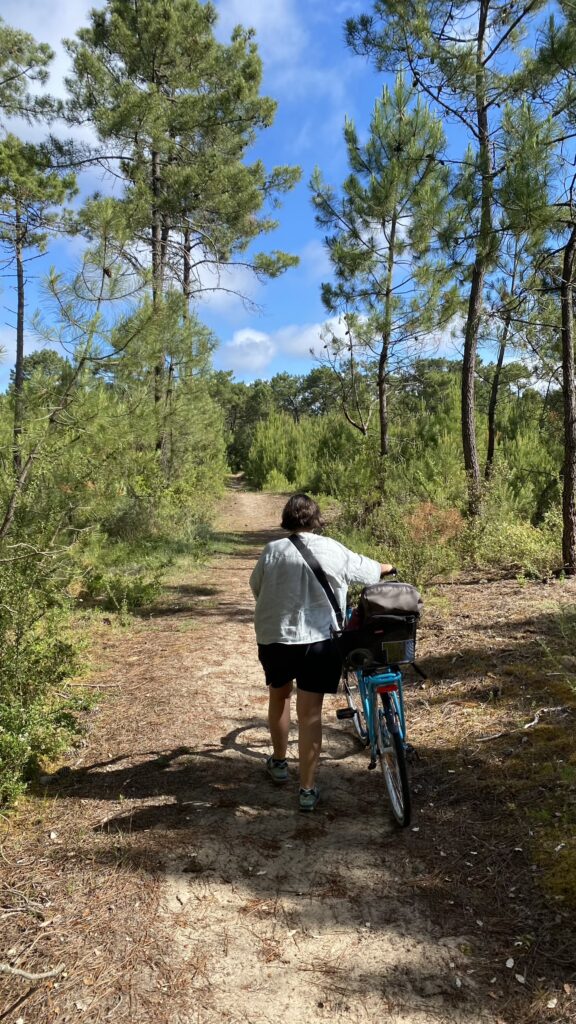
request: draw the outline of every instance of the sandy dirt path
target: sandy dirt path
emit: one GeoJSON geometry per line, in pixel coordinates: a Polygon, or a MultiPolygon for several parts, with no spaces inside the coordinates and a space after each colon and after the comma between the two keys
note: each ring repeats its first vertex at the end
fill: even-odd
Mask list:
{"type": "MultiPolygon", "coordinates": [[[[294,735],[289,753],[294,781],[276,788],[263,772],[269,745],[266,723],[267,696],[256,654],[248,577],[263,543],[275,536],[282,498],[231,490],[223,502],[218,527],[223,553],[167,589],[165,602],[126,633],[104,626],[98,656],[105,659],[93,679],[111,695],[95,712],[88,745],[26,805],[25,819],[1,850],[13,887],[33,896],[45,920],[27,918],[28,932],[8,935],[10,962],[34,969],[62,962],[69,965],[64,976],[15,1000],[13,985],[3,1019],[20,1024],[127,1022],[131,1024],[317,1024],[323,1022],[410,1024],[515,1024],[520,1018],[502,1009],[515,982],[504,962],[510,950],[518,963],[532,905],[530,881],[521,901],[508,838],[500,848],[482,846],[482,816],[501,814],[493,789],[479,791],[477,806],[460,796],[459,778],[475,774],[474,763],[444,762],[426,738],[428,690],[410,696],[417,744],[422,750],[413,827],[402,832],[391,823],[379,771],[367,772],[367,754],[359,746],[348,723],[337,723],[334,712],[342,698],[328,698],[320,779],[323,799],[313,816],[298,814],[294,735]],[[508,931],[503,937],[498,896],[488,918],[483,896],[496,876],[511,894],[508,931]],[[490,928],[499,934],[498,979],[492,977],[490,928]],[[463,827],[459,851],[451,851],[451,836],[463,827]]],[[[512,583],[498,589],[499,608],[478,609],[478,587],[459,587],[451,620],[427,613],[421,651],[444,649],[443,663],[431,664],[448,690],[462,675],[461,649],[450,640],[468,628],[472,671],[492,687],[493,643],[528,642],[515,623],[543,598],[512,583]]],[[[457,717],[475,710],[449,699],[441,705],[447,736],[457,717]]],[[[23,919],[11,915],[5,926],[15,928],[23,919]]]]}
{"type": "MultiPolygon", "coordinates": [[[[442,1022],[475,1024],[491,1018],[480,1010],[460,950],[467,936],[448,934],[430,923],[403,882],[403,862],[417,858],[416,835],[399,832],[390,822],[379,773],[366,771],[367,759],[350,730],[334,720],[341,698],[328,699],[321,773],[322,803],[312,817],[296,812],[297,783],[275,788],[262,771],[269,746],[265,722],[266,695],[255,649],[248,577],[262,544],[276,535],[269,526],[278,520],[279,500],[266,495],[237,492],[226,498],[218,529],[236,534],[236,550],[211,564],[195,588],[205,590],[203,615],[177,653],[149,641],[145,655],[150,685],[173,710],[158,709],[155,722],[140,721],[141,734],[154,734],[154,747],[177,750],[163,771],[163,803],[146,800],[107,822],[108,829],[150,830],[164,853],[165,881],[162,907],[174,935],[174,952],[190,965],[188,1013],[179,1020],[209,1024],[215,1021],[305,1024],[318,1021],[372,1022],[380,1019],[407,1024],[442,1022]]],[[[131,797],[129,781],[124,787],[125,800],[131,797]]]]}

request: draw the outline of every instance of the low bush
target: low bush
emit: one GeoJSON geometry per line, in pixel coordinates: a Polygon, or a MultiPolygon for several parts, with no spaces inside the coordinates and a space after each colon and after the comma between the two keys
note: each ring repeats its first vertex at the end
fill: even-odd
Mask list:
{"type": "Polygon", "coordinates": [[[502,573],[522,575],[532,578],[548,578],[561,567],[561,530],[553,518],[547,517],[541,527],[536,527],[528,522],[519,519],[505,518],[487,510],[486,514],[476,522],[471,522],[462,535],[459,546],[462,565],[481,570],[491,569],[502,573]]]}
{"type": "Polygon", "coordinates": [[[459,568],[458,553],[455,541],[462,534],[463,522],[458,511],[452,508],[444,509],[431,503],[422,503],[403,507],[390,501],[386,507],[379,505],[367,512],[361,514],[358,508],[350,505],[336,522],[332,531],[345,544],[380,561],[388,561],[395,564],[402,578],[423,588],[438,578],[447,578],[459,568]]]}
{"type": "Polygon", "coordinates": [[[53,756],[66,745],[75,729],[75,717],[68,696],[62,694],[62,686],[79,668],[79,648],[71,635],[61,587],[71,568],[61,561],[43,559],[32,554],[23,557],[19,552],[13,559],[0,561],[0,648],[2,652],[0,663],[0,802],[13,801],[42,758],[53,756]]]}
{"type": "Polygon", "coordinates": [[[118,571],[107,571],[92,567],[84,578],[82,590],[79,596],[81,600],[96,604],[105,609],[116,611],[132,611],[150,605],[162,590],[162,571],[158,569],[152,572],[146,570],[118,571]]]}
{"type": "Polygon", "coordinates": [[[5,698],[0,701],[0,804],[12,804],[24,790],[28,781],[35,775],[42,764],[55,758],[67,750],[76,737],[82,732],[79,715],[90,707],[94,700],[80,691],[76,694],[43,694],[30,703],[5,698]]]}
{"type": "Polygon", "coordinates": [[[272,469],[267,475],[263,483],[262,488],[263,491],[273,492],[282,494],[290,492],[293,488],[289,480],[285,477],[283,473],[276,469],[272,469]]]}

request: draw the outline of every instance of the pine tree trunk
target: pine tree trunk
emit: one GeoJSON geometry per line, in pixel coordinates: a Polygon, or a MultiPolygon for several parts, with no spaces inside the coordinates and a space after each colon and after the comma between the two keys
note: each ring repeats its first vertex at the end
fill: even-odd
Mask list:
{"type": "Polygon", "coordinates": [[[488,411],[488,435],[487,454],[484,475],[485,480],[488,481],[492,474],[495,450],[496,428],[496,413],[502,369],[505,353],[509,324],[509,320],[505,325],[499,348],[498,359],[492,383],[488,411]]]}
{"type": "Polygon", "coordinates": [[[189,226],[184,229],[183,246],[183,292],[186,302],[186,315],[188,315],[189,309],[189,303],[191,295],[191,236],[189,226]]]}
{"type": "MultiPolygon", "coordinates": [[[[160,208],[161,160],[159,152],[151,151],[151,180],[152,202],[151,235],[152,275],[152,297],[154,310],[158,311],[162,300],[163,284],[163,255],[165,247],[163,242],[162,225],[162,217],[160,208]]],[[[163,352],[158,354],[158,359],[154,369],[154,402],[156,413],[156,439],[155,448],[157,452],[161,452],[163,448],[163,436],[162,409],[164,394],[165,359],[163,352]]]]}
{"type": "Polygon", "coordinates": [[[478,335],[482,303],[482,295],[484,279],[484,268],[481,260],[477,260],[474,266],[469,301],[464,344],[461,399],[462,413],[462,437],[464,462],[468,483],[468,511],[470,516],[478,516],[481,510],[481,491],[480,472],[476,441],[475,406],[475,371],[478,335]]]}
{"type": "Polygon", "coordinates": [[[576,252],[576,225],[574,225],[568,242],[564,251],[561,290],[561,322],[563,381],[564,427],[563,518],[563,533],[562,548],[564,571],[570,575],[576,575],[576,397],[574,327],[574,268],[576,252]]]}
{"type": "Polygon", "coordinates": [[[395,210],[391,218],[389,237],[385,296],[384,297],[384,327],[378,367],[378,390],[380,429],[380,455],[383,459],[388,453],[388,430],[389,426],[388,415],[387,370],[392,332],[392,293],[395,258],[395,242],[397,223],[397,214],[395,210]]]}
{"type": "Polygon", "coordinates": [[[23,258],[23,236],[21,228],[21,221],[20,210],[17,203],[16,210],[15,254],[17,277],[17,316],[16,339],[16,353],[14,377],[14,412],[13,435],[13,464],[15,475],[19,474],[22,464],[21,439],[23,427],[24,410],[23,406],[24,372],[24,331],[25,309],[25,288],[23,258]]]}
{"type": "Polygon", "coordinates": [[[162,459],[164,470],[167,476],[170,477],[172,473],[173,463],[173,438],[172,425],[174,373],[174,366],[173,359],[170,357],[167,372],[167,379],[163,425],[162,450],[162,459]]]}
{"type": "MultiPolygon", "coordinates": [[[[151,233],[152,279],[152,295],[154,310],[158,308],[161,297],[161,252],[162,248],[161,231],[161,216],[159,208],[160,174],[160,153],[153,151],[151,157],[151,187],[153,199],[151,233]]],[[[159,358],[154,370],[154,402],[157,407],[162,400],[163,386],[163,361],[159,358]]]]}
{"type": "Polygon", "coordinates": [[[380,455],[382,458],[388,455],[388,421],[387,380],[386,373],[388,357],[388,346],[384,343],[381,350],[379,359],[378,382],[379,415],[380,423],[380,455]]]}
{"type": "Polygon", "coordinates": [[[162,285],[162,220],[159,206],[161,166],[160,155],[156,150],[151,153],[151,177],[152,205],[151,240],[152,258],[152,289],[153,303],[155,308],[161,299],[162,285]]]}
{"type": "MultiPolygon", "coordinates": [[[[491,389],[488,412],[488,435],[487,454],[484,475],[485,480],[488,481],[492,475],[495,450],[496,432],[496,412],[498,401],[501,376],[511,322],[511,312],[507,311],[504,322],[500,343],[496,368],[491,389]]],[[[514,257],[510,289],[510,295],[513,296],[516,286],[519,259],[518,254],[518,246],[516,246],[514,257]]]]}
{"type": "Polygon", "coordinates": [[[465,335],[462,374],[462,434],[464,461],[468,482],[468,512],[471,517],[479,516],[481,509],[481,479],[476,440],[475,409],[475,377],[477,349],[483,301],[483,293],[485,277],[491,261],[492,237],[492,215],[493,171],[490,144],[484,63],[484,48],[489,0],[481,0],[476,59],[476,108],[479,145],[479,160],[481,176],[481,205],[479,230],[469,298],[465,335]]]}

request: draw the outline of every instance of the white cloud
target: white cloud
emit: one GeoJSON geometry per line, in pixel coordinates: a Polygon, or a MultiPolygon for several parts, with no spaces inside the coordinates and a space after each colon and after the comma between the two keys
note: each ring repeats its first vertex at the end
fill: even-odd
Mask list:
{"type": "Polygon", "coordinates": [[[433,332],[425,339],[426,347],[431,356],[453,359],[462,355],[463,338],[465,323],[465,317],[460,313],[456,313],[447,324],[433,332]]]}
{"type": "MultiPolygon", "coordinates": [[[[360,73],[359,63],[351,57],[345,61],[340,59],[337,74],[333,65],[319,66],[318,50],[310,30],[311,25],[320,31],[318,23],[326,20],[326,13],[322,6],[316,3],[312,12],[296,0],[250,0],[250,5],[243,0],[215,0],[219,18],[216,34],[226,41],[236,24],[255,29],[259,52],[263,60],[265,73],[274,90],[282,94],[285,100],[308,100],[323,97],[340,108],[344,108],[348,95],[348,82],[350,75],[360,73]]],[[[342,114],[340,109],[338,127],[341,128],[342,114]]],[[[332,20],[334,13],[331,9],[329,16],[332,20]]]]}
{"type": "Polygon", "coordinates": [[[223,368],[235,371],[261,373],[278,357],[285,357],[287,362],[296,359],[308,359],[312,362],[322,351],[322,330],[327,325],[337,334],[343,335],[344,330],[338,318],[334,317],[326,321],[300,325],[295,324],[287,325],[269,333],[250,328],[245,328],[235,332],[232,339],[218,350],[217,361],[223,368]]]}
{"type": "Polygon", "coordinates": [[[221,268],[215,266],[203,265],[198,273],[196,300],[201,314],[204,309],[225,317],[230,321],[238,321],[238,316],[245,318],[247,307],[255,307],[262,285],[252,270],[247,266],[229,266],[221,268]]]}
{"type": "Polygon", "coordinates": [[[218,34],[228,37],[235,26],[239,24],[246,28],[255,28],[259,50],[266,64],[289,64],[299,59],[308,42],[309,37],[303,21],[299,16],[297,4],[292,0],[251,0],[248,6],[244,0],[217,0],[216,5],[219,17],[218,34]]]}
{"type": "Polygon", "coordinates": [[[326,98],[340,108],[338,112],[338,126],[342,131],[343,123],[343,111],[346,105],[348,90],[348,82],[352,67],[351,62],[346,63],[340,62],[337,74],[332,66],[323,68],[310,66],[301,56],[301,63],[287,63],[277,70],[274,77],[274,82],[277,88],[282,90],[291,99],[314,101],[320,98],[326,98]]]}
{"type": "Polygon", "coordinates": [[[326,0],[309,0],[316,14],[316,17],[324,21],[333,20],[335,16],[339,18],[348,18],[365,12],[367,5],[365,0],[342,0],[332,5],[326,4],[326,0]]]}
{"type": "Polygon", "coordinates": [[[276,353],[276,348],[270,335],[250,328],[246,328],[235,332],[232,340],[224,348],[224,360],[227,369],[231,369],[243,372],[259,372],[269,365],[276,353]]]}
{"type": "Polygon", "coordinates": [[[323,324],[319,323],[300,325],[289,325],[278,330],[273,336],[278,349],[287,356],[296,357],[311,357],[311,353],[318,354],[322,348],[321,335],[323,324]]]}
{"type": "Polygon", "coordinates": [[[47,17],[47,8],[44,0],[3,0],[2,9],[2,17],[8,25],[30,33],[39,42],[48,43],[55,52],[55,58],[50,67],[50,79],[48,87],[50,92],[62,98],[65,94],[63,79],[70,71],[70,62],[61,42],[63,37],[72,38],[79,27],[87,22],[89,12],[94,5],[90,0],[54,0],[49,9],[49,17],[47,17]]]}

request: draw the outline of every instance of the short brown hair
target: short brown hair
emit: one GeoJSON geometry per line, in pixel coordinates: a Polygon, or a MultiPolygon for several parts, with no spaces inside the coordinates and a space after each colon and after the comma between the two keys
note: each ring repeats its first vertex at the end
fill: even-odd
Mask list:
{"type": "Polygon", "coordinates": [[[305,530],[307,531],[320,530],[324,525],[318,504],[305,493],[297,493],[290,498],[283,509],[281,524],[282,528],[291,531],[305,530]]]}

